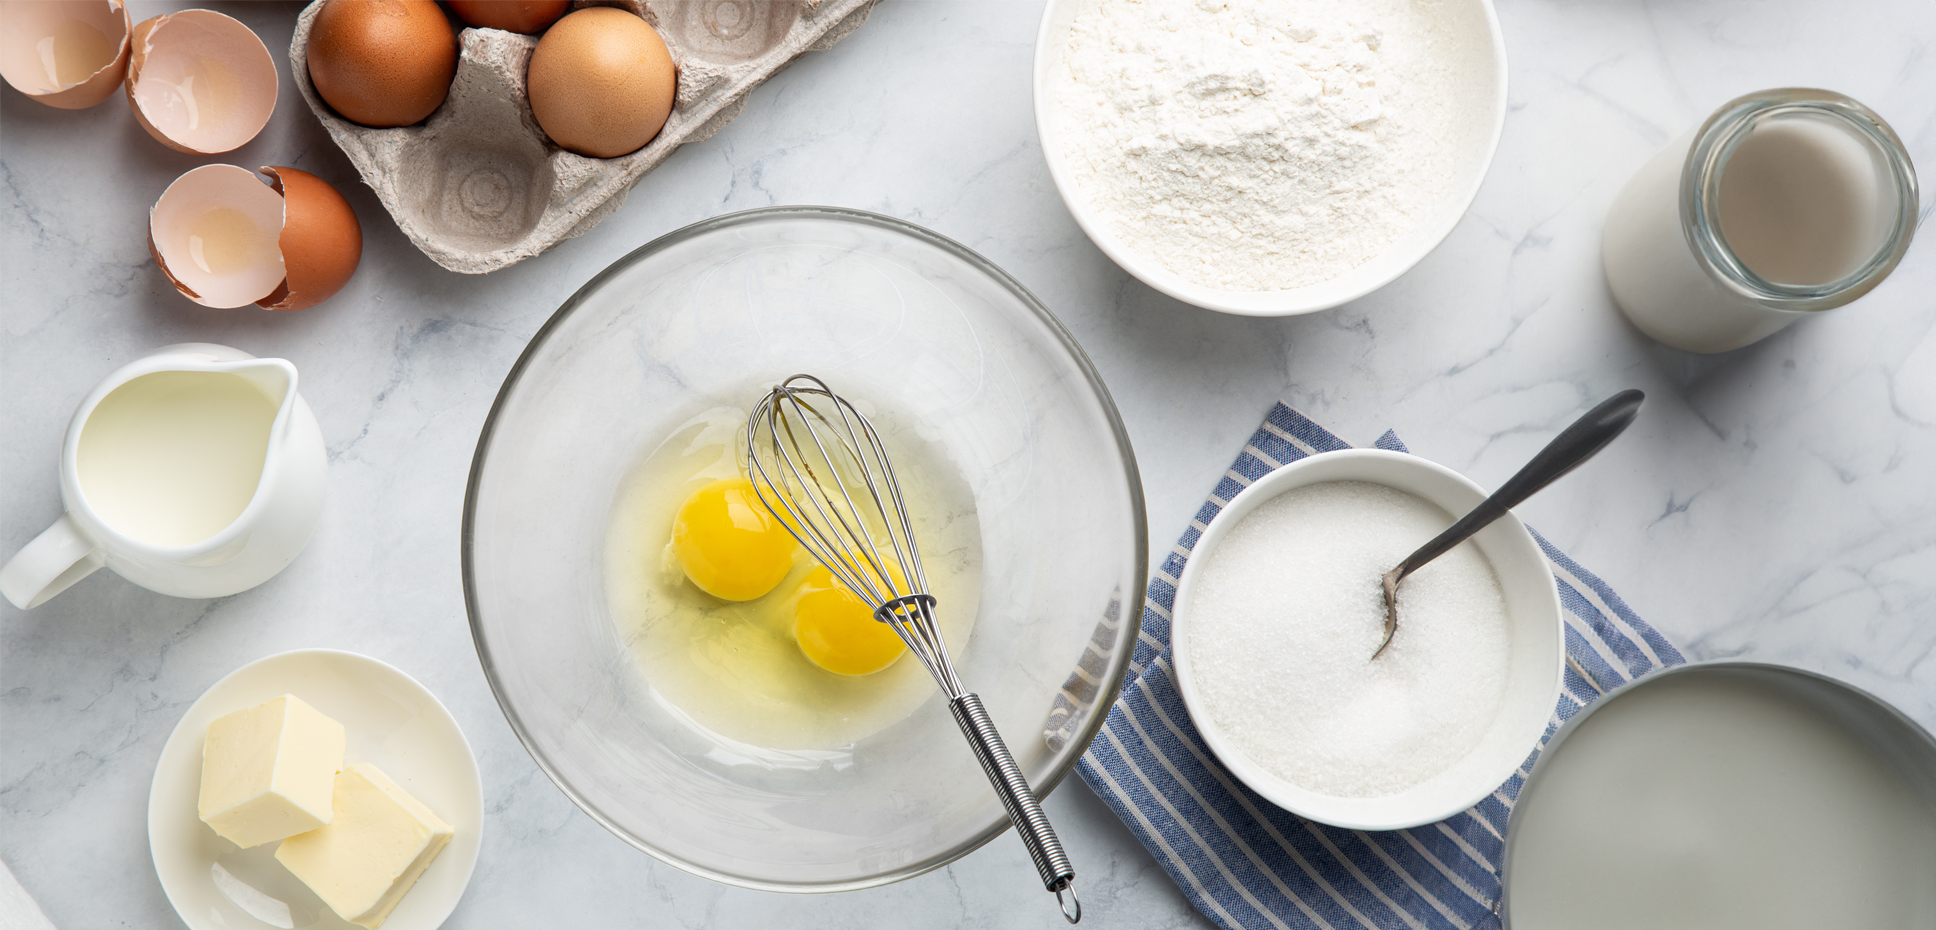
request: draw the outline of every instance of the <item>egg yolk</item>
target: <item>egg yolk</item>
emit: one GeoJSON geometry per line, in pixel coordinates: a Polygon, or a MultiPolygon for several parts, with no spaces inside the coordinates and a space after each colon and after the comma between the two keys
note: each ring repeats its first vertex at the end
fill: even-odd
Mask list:
{"type": "Polygon", "coordinates": [[[881,670],[892,664],[906,651],[905,645],[891,626],[875,619],[873,611],[850,591],[835,581],[830,571],[824,567],[816,567],[802,582],[794,601],[794,636],[803,654],[816,665],[829,672],[853,676],[867,675],[881,670]]]}
{"type": "Polygon", "coordinates": [[[672,546],[686,576],[699,588],[725,601],[744,601],[758,598],[775,588],[791,570],[796,542],[783,523],[766,508],[746,478],[715,481],[694,492],[678,509],[672,533],[672,546]]]}

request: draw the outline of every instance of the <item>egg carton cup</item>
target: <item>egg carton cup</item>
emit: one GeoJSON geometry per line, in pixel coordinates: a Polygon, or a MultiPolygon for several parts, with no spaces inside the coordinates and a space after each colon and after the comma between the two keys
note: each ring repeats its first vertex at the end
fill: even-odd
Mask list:
{"type": "Polygon", "coordinates": [[[300,14],[290,48],[291,71],[305,101],[409,239],[436,263],[455,272],[479,274],[507,267],[590,230],[621,205],[634,184],[682,144],[706,140],[741,113],[751,91],[805,53],[829,48],[860,26],[878,0],[649,0],[625,2],[577,1],[573,7],[614,6],[640,15],[661,35],[679,71],[673,112],[659,134],[640,150],[614,159],[590,158],[564,151],[550,141],[533,116],[526,94],[527,65],[539,38],[492,29],[463,28],[459,65],[446,101],[421,124],[385,129],[365,127],[339,117],[317,94],[306,69],[309,33],[323,0],[316,0],[300,14]]]}

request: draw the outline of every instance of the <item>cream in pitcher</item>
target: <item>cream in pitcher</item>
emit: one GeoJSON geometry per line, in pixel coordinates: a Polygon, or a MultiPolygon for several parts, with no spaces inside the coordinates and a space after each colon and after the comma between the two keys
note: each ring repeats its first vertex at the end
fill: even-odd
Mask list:
{"type": "Polygon", "coordinates": [[[159,546],[188,546],[214,536],[241,515],[259,484],[278,404],[258,384],[235,373],[216,371],[164,371],[142,375],[116,388],[96,407],[83,428],[77,454],[78,477],[87,500],[107,524],[137,540],[159,546]]]}
{"type": "Polygon", "coordinates": [[[218,597],[254,587],[280,571],[304,547],[320,515],[327,463],[316,419],[296,391],[296,368],[282,359],[257,359],[229,347],[193,344],[167,347],[118,370],[89,393],[71,421],[62,450],[61,477],[66,514],[0,569],[0,592],[20,608],[37,606],[103,565],[154,591],[184,597],[218,597]]]}

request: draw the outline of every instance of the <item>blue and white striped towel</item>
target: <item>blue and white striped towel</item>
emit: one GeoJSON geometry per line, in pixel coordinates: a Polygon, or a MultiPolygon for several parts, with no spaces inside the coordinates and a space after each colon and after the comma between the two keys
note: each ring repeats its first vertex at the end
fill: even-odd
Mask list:
{"type": "MultiPolygon", "coordinates": [[[[1200,534],[1224,504],[1254,480],[1285,463],[1349,445],[1281,402],[1275,406],[1149,581],[1138,641],[1122,693],[1078,767],[1084,778],[1137,836],[1200,910],[1227,930],[1328,928],[1332,930],[1426,930],[1495,927],[1506,821],[1538,750],[1492,796],[1453,818],[1423,827],[1386,833],[1344,830],[1303,820],[1271,804],[1235,780],[1203,743],[1187,714],[1170,667],[1169,618],[1177,582],[1200,534]]],[[[1677,649],[1636,615],[1612,590],[1535,533],[1554,570],[1565,614],[1569,666],[1555,716],[1542,739],[1602,692],[1648,672],[1685,661],[1677,649]]],[[[1408,451],[1389,431],[1375,443],[1379,448],[1408,451]]]]}

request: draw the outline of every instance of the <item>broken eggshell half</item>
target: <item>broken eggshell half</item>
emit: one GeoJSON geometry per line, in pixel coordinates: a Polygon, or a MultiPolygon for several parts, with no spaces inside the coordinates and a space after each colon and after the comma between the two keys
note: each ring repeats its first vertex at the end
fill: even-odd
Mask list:
{"type": "Polygon", "coordinates": [[[156,139],[174,150],[194,154],[217,154],[234,150],[252,140],[268,122],[277,101],[278,83],[274,61],[258,36],[244,24],[224,14],[208,10],[193,9],[146,19],[132,28],[131,59],[125,82],[126,97],[138,122],[156,139]]]}
{"type": "Polygon", "coordinates": [[[253,304],[272,310],[300,311],[330,298],[348,282],[360,261],[362,246],[360,224],[346,200],[330,184],[305,171],[286,167],[265,167],[259,170],[272,179],[267,185],[239,166],[217,164],[196,168],[181,176],[164,191],[150,213],[149,249],[158,266],[183,295],[205,306],[227,309],[253,304]]]}
{"type": "Polygon", "coordinates": [[[124,79],[130,55],[130,18],[120,0],[9,0],[0,3],[0,76],[25,95],[41,103],[64,109],[80,109],[94,106],[108,98],[124,79]]]}

